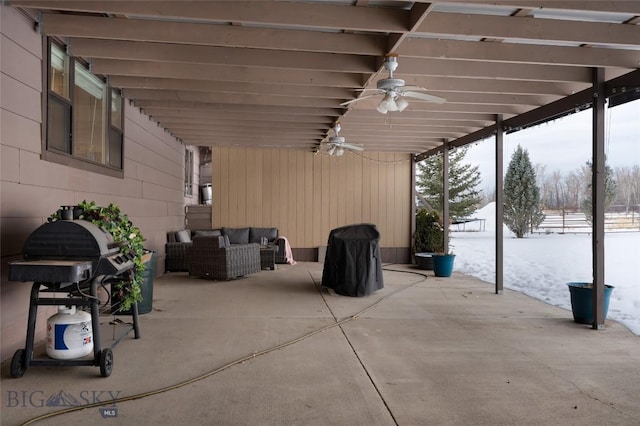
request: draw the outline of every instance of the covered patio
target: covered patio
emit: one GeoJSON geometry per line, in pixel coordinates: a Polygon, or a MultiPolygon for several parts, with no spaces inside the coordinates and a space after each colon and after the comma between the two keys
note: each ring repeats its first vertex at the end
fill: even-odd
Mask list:
{"type": "MultiPolygon", "coordinates": [[[[40,416],[40,424],[83,424],[107,421],[115,424],[328,425],[443,425],[636,424],[640,418],[637,396],[640,379],[640,340],[621,325],[611,321],[601,333],[587,332],[586,326],[573,323],[570,312],[508,290],[497,298],[490,284],[456,273],[450,278],[436,278],[406,265],[384,265],[385,287],[368,297],[356,298],[330,295],[321,285],[322,263],[299,262],[224,283],[188,278],[185,273],[166,274],[156,280],[152,312],[141,316],[141,339],[126,339],[115,348],[113,375],[102,379],[96,367],[31,367],[20,380],[3,380],[2,424],[20,424],[40,416]],[[71,406],[45,406],[48,400],[59,395],[92,406],[82,409],[71,406]]],[[[4,363],[2,375],[8,377],[8,363],[4,363]]]]}
{"type": "MultiPolygon", "coordinates": [[[[111,416],[120,424],[457,424],[638,424],[639,339],[614,321],[596,334],[573,322],[568,312],[502,288],[502,277],[496,276],[496,287],[459,274],[448,280],[422,277],[408,266],[389,265],[383,290],[365,298],[336,297],[318,289],[322,266],[312,262],[331,229],[351,223],[373,222],[381,229],[383,262],[410,262],[416,160],[494,136],[499,165],[503,134],[594,106],[594,165],[602,171],[605,99],[617,104],[637,98],[640,85],[640,3],[629,1],[324,1],[143,1],[127,2],[8,0],[0,4],[2,28],[2,163],[1,246],[2,360],[23,346],[29,286],[7,280],[6,263],[22,257],[22,242],[58,208],[85,200],[119,204],[145,236],[147,247],[159,253],[154,311],[141,317],[142,339],[126,339],[116,348],[113,376],[103,380],[94,368],[31,368],[20,380],[8,380],[8,362],[2,368],[2,424],[18,424],[61,408],[46,406],[47,399],[70,396],[82,404],[121,398],[101,412],[97,406],[51,418],[52,423],[81,424],[111,416]],[[229,282],[208,282],[173,273],[161,275],[167,233],[184,227],[184,207],[198,203],[198,172],[189,168],[200,163],[200,147],[211,148],[208,166],[213,188],[212,226],[273,226],[290,239],[297,263],[229,282]],[[123,101],[115,165],[98,163],[71,150],[73,128],[69,119],[60,151],[51,150],[46,126],[63,122],[47,104],[56,97],[48,75],[61,56],[123,101]],[[363,99],[387,76],[385,57],[397,58],[395,77],[447,101],[441,104],[413,98],[404,111],[379,114],[381,96],[363,99]],[[365,151],[328,153],[334,123],[341,123],[341,136],[365,151]]],[[[603,284],[603,247],[594,241],[594,281],[603,284]]],[[[40,313],[40,325],[53,311],[40,313]]]]}

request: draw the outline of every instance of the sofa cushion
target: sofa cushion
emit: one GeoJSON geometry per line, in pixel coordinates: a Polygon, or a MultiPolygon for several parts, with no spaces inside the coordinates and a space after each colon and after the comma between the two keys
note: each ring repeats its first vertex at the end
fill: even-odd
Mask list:
{"type": "Polygon", "coordinates": [[[222,234],[228,236],[229,240],[231,244],[249,244],[249,232],[250,232],[248,227],[244,228],[232,228],[222,227],[222,234]]]}
{"type": "Polygon", "coordinates": [[[278,228],[268,228],[250,227],[249,242],[252,243],[256,243],[261,244],[261,237],[266,237],[269,242],[273,242],[278,236],[278,228]]]}
{"type": "Polygon", "coordinates": [[[210,230],[196,230],[192,231],[193,237],[217,237],[222,235],[221,230],[217,229],[214,229],[210,230]]]}
{"type": "Polygon", "coordinates": [[[230,247],[230,244],[228,236],[223,236],[221,235],[217,237],[218,239],[218,247],[221,248],[226,248],[230,247]]]}
{"type": "Polygon", "coordinates": [[[190,242],[192,241],[190,233],[188,230],[183,229],[176,232],[176,238],[178,242],[190,242]]]}

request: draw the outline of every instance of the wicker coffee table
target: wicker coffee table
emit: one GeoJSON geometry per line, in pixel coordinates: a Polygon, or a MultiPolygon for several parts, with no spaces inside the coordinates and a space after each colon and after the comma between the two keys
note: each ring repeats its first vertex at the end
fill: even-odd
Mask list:
{"type": "Polygon", "coordinates": [[[261,269],[266,269],[275,270],[276,266],[275,265],[275,249],[272,247],[260,247],[260,257],[261,269]]]}

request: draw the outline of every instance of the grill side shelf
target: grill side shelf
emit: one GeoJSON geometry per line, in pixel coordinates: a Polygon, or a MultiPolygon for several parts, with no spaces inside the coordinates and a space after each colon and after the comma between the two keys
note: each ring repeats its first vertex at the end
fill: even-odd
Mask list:
{"type": "Polygon", "coordinates": [[[70,285],[73,283],[83,281],[90,278],[92,274],[92,262],[85,260],[76,261],[66,260],[20,260],[9,262],[9,281],[32,282],[59,283],[67,283],[70,285]]]}

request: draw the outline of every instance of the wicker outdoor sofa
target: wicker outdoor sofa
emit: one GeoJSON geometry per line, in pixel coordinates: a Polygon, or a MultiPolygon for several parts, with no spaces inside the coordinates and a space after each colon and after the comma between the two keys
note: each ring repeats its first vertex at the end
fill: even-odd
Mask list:
{"type": "Polygon", "coordinates": [[[218,246],[218,237],[227,235],[231,246],[253,243],[260,243],[263,236],[267,238],[269,245],[275,252],[275,263],[286,263],[285,250],[285,240],[278,238],[278,228],[260,228],[256,227],[234,228],[229,228],[225,227],[220,229],[196,230],[183,230],[167,232],[167,242],[165,246],[165,271],[172,272],[188,272],[190,267],[189,258],[189,251],[192,246],[194,239],[202,237],[209,237],[216,241],[211,244],[218,246]]]}

